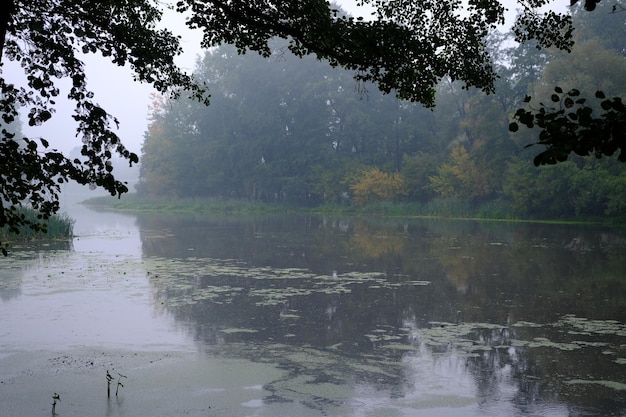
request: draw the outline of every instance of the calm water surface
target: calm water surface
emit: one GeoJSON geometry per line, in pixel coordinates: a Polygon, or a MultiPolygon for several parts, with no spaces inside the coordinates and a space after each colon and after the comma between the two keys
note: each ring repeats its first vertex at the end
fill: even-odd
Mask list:
{"type": "Polygon", "coordinates": [[[125,215],[94,212],[75,206],[77,238],[70,244],[15,248],[12,257],[0,261],[0,349],[5,352],[23,349],[61,349],[76,346],[112,346],[137,350],[198,349],[209,355],[267,364],[282,370],[281,377],[264,387],[269,393],[263,403],[294,403],[325,416],[506,416],[626,416],[626,231],[611,228],[455,221],[290,216],[258,217],[125,215]]]}

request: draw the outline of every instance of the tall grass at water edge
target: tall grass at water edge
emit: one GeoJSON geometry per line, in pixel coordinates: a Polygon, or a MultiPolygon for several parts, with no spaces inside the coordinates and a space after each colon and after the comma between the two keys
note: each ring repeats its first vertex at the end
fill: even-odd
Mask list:
{"type": "Polygon", "coordinates": [[[0,238],[2,242],[13,241],[18,241],[67,239],[73,236],[73,229],[75,221],[65,214],[52,216],[47,220],[38,219],[38,212],[32,209],[23,208],[18,210],[18,215],[23,215],[25,219],[33,223],[37,223],[45,225],[44,231],[36,231],[27,226],[20,227],[18,234],[10,232],[7,226],[0,228],[0,238]]]}

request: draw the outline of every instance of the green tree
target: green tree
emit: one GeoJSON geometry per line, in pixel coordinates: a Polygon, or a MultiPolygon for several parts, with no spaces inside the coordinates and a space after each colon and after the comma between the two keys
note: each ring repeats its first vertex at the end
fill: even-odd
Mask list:
{"type": "Polygon", "coordinates": [[[513,209],[522,215],[534,218],[546,218],[573,217],[574,211],[572,193],[572,179],[578,169],[572,161],[554,166],[543,167],[537,169],[523,160],[518,160],[511,163],[504,184],[504,193],[511,199],[513,209]],[[555,198],[558,194],[559,198],[555,198]]]}
{"type": "Polygon", "coordinates": [[[403,168],[401,172],[405,180],[405,187],[408,198],[414,201],[426,202],[431,199],[436,195],[432,188],[430,177],[436,175],[438,166],[440,162],[438,158],[432,154],[419,152],[414,155],[405,155],[404,158],[403,168]]]}
{"type": "Polygon", "coordinates": [[[573,218],[579,216],[610,216],[614,217],[623,216],[626,212],[624,202],[626,198],[626,167],[614,158],[597,159],[588,157],[569,160],[557,165],[551,165],[535,168],[522,159],[513,160],[504,176],[503,193],[510,201],[513,209],[520,215],[535,218],[573,218]]]}
{"type": "Polygon", "coordinates": [[[252,54],[238,55],[233,47],[225,46],[207,53],[196,68],[196,76],[206,81],[213,94],[211,107],[207,108],[188,99],[171,102],[162,115],[156,114],[155,121],[165,124],[168,135],[148,133],[144,147],[144,158],[151,163],[143,168],[142,177],[145,192],[150,190],[149,182],[159,175],[151,172],[164,164],[175,164],[176,181],[170,185],[177,192],[187,196],[220,196],[259,199],[272,199],[307,200],[311,192],[308,175],[316,165],[323,165],[334,156],[331,127],[332,109],[328,103],[334,91],[339,90],[336,78],[338,72],[311,58],[298,59],[282,51],[277,44],[274,56],[267,58],[252,54]],[[157,145],[172,140],[177,146],[157,145]],[[191,175],[194,179],[192,185],[188,179],[191,175]]]}
{"type": "Polygon", "coordinates": [[[158,190],[148,183],[163,176],[149,171],[174,163],[177,168],[168,168],[169,176],[177,179],[169,185],[173,192],[188,196],[223,196],[256,199],[278,199],[307,204],[322,201],[342,201],[349,188],[344,182],[345,174],[353,165],[380,166],[388,171],[399,170],[405,154],[410,154],[421,148],[429,133],[420,134],[422,121],[432,116],[431,112],[414,103],[401,102],[364,84],[369,90],[361,94],[355,91],[351,74],[345,70],[331,68],[310,57],[298,58],[285,51],[280,42],[275,42],[273,55],[267,58],[253,54],[238,55],[233,47],[224,46],[207,53],[196,68],[195,77],[205,81],[213,94],[210,109],[186,99],[170,102],[165,110],[154,115],[155,122],[165,125],[166,136],[159,130],[149,130],[144,147],[142,170],[143,191],[158,190]],[[188,184],[190,177],[196,178],[195,187],[188,184]]]}

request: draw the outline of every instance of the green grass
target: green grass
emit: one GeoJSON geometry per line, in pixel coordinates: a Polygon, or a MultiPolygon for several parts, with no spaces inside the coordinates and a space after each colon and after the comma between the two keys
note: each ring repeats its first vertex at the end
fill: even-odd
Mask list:
{"type": "Polygon", "coordinates": [[[372,203],[362,207],[351,205],[343,205],[339,206],[327,205],[321,206],[313,210],[315,213],[332,214],[330,213],[341,214],[381,215],[395,217],[433,217],[442,218],[516,220],[518,217],[514,215],[508,207],[507,203],[502,201],[493,201],[480,205],[474,205],[467,201],[454,199],[436,199],[423,204],[415,202],[380,202],[372,203]]]}
{"type": "Polygon", "coordinates": [[[502,221],[568,223],[596,223],[616,225],[623,225],[625,220],[616,218],[590,219],[583,218],[569,219],[535,219],[525,218],[514,212],[505,200],[494,200],[481,204],[473,204],[469,201],[454,199],[435,199],[423,204],[416,202],[396,202],[386,201],[371,203],[365,206],[359,206],[347,203],[325,204],[315,207],[301,207],[278,203],[265,203],[260,201],[217,198],[188,198],[184,199],[168,198],[147,198],[132,194],[128,194],[119,199],[107,196],[90,199],[82,204],[94,208],[121,211],[175,213],[201,213],[248,214],[306,213],[311,214],[380,216],[389,217],[419,217],[502,221]]]}
{"type": "Polygon", "coordinates": [[[124,211],[187,213],[214,212],[219,213],[235,213],[246,214],[288,212],[295,210],[291,207],[286,205],[262,203],[257,201],[217,198],[188,198],[184,199],[162,198],[144,198],[140,197],[135,194],[128,194],[119,199],[109,196],[93,198],[82,203],[88,207],[124,211]]]}
{"type": "Polygon", "coordinates": [[[26,226],[19,228],[19,234],[11,233],[6,226],[0,229],[0,238],[1,242],[43,240],[57,240],[71,238],[73,235],[74,220],[65,215],[53,215],[46,221],[39,220],[37,217],[38,213],[35,210],[22,208],[18,210],[18,214],[23,215],[29,222],[44,224],[46,232],[42,231],[36,231],[26,226]]]}

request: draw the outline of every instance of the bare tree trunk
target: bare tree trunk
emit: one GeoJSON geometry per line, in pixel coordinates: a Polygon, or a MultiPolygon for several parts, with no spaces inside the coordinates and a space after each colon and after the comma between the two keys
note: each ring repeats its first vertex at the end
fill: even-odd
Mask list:
{"type": "Polygon", "coordinates": [[[2,60],[2,54],[4,49],[7,30],[8,30],[8,26],[13,14],[15,13],[15,4],[14,0],[0,0],[0,63],[2,60]]]}

